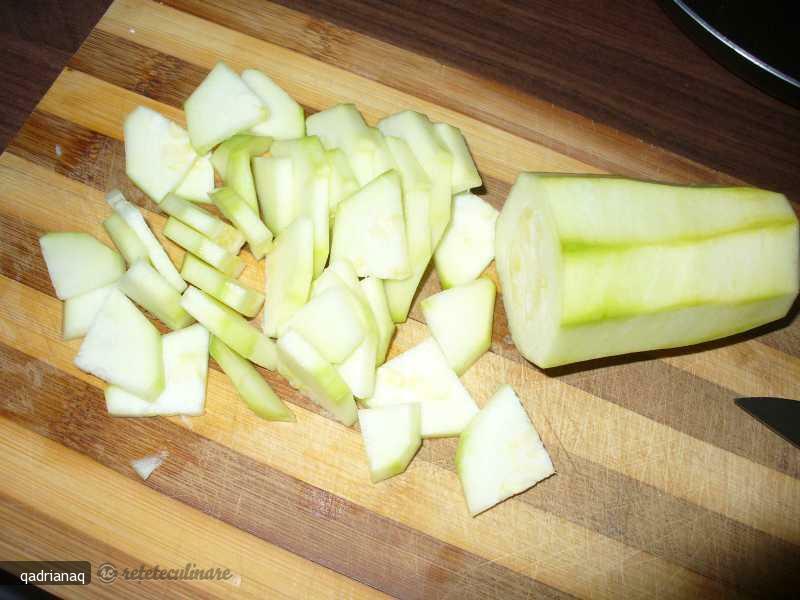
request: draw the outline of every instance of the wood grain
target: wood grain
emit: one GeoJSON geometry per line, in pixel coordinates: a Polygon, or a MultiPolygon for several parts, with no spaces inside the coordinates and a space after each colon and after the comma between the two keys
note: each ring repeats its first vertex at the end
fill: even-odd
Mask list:
{"type": "MultiPolygon", "coordinates": [[[[337,101],[356,100],[370,121],[411,105],[464,129],[486,182],[486,198],[499,207],[519,169],[625,172],[646,178],[682,181],[732,181],[714,169],[574,116],[521,88],[511,88],[463,65],[442,67],[433,56],[339,28],[320,18],[267,2],[255,20],[249,4],[174,2],[195,15],[144,0],[120,0],[112,7],[49,90],[0,161],[0,377],[5,394],[0,399],[0,516],[15,520],[0,549],[16,557],[62,554],[74,537],[73,556],[122,563],[227,565],[240,576],[239,585],[184,582],[174,587],[140,585],[141,595],[214,596],[361,597],[384,594],[400,597],[730,597],[777,594],[797,587],[800,549],[800,461],[796,450],[739,411],[730,400],[737,394],[800,395],[800,326],[794,322],[701,348],[601,361],[543,373],[522,359],[511,344],[500,307],[491,350],[462,379],[480,405],[503,382],[515,386],[554,460],[558,475],[477,518],[467,516],[452,459],[456,440],[428,440],[405,475],[375,486],[368,482],[360,434],[336,423],[274,373],[260,371],[298,416],[296,425],[265,423],[248,410],[212,360],[206,413],[199,418],[114,419],[105,415],[101,381],[76,369],[72,361],[80,342],[60,340],[61,316],[35,241],[44,230],[83,230],[109,243],[100,223],[109,210],[102,196],[111,187],[122,187],[159,236],[165,216],[125,178],[121,120],[135,105],[146,104],[183,123],[181,102],[219,57],[237,68],[256,65],[271,74],[312,113],[337,101]],[[127,463],[160,447],[169,449],[169,459],[143,485],[127,463]]],[[[393,356],[427,336],[417,305],[391,346],[393,356]]],[[[264,269],[246,254],[245,283],[262,288],[264,269]]],[[[122,583],[88,589],[94,596],[140,594],[122,583]]],[[[161,238],[172,259],[179,265],[184,252],[161,238]]],[[[439,289],[434,275],[425,282],[420,298],[439,289]]]]}

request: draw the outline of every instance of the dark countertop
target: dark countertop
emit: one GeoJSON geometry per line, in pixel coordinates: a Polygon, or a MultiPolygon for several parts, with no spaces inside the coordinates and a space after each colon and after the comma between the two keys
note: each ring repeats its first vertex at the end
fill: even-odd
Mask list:
{"type": "MultiPolygon", "coordinates": [[[[653,0],[586,0],[580,3],[551,0],[523,2],[427,0],[387,3],[376,0],[278,0],[282,4],[493,79],[744,180],[800,198],[800,111],[768,96],[724,69],[684,36],[653,0]]],[[[6,59],[0,62],[0,95],[6,99],[6,109],[0,113],[0,148],[4,148],[110,2],[106,0],[12,0],[0,6],[0,42],[6,59]]],[[[173,0],[168,2],[192,13],[193,0],[173,0]]]]}

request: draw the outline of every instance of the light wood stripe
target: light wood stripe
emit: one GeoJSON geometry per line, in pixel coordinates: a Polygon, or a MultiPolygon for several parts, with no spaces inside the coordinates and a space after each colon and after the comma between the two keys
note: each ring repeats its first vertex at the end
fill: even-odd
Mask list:
{"type": "MultiPolygon", "coordinates": [[[[800,398],[800,359],[778,351],[769,352],[769,363],[760,364],[752,360],[753,356],[766,356],[766,345],[750,340],[729,346],[705,351],[702,356],[712,356],[716,353],[723,354],[720,358],[706,361],[702,367],[697,366],[694,354],[672,356],[668,359],[673,366],[697,375],[742,395],[770,395],[800,398]],[[736,377],[730,377],[730,366],[726,364],[727,357],[733,355],[740,372],[736,377]],[[753,389],[761,390],[756,394],[751,393],[753,389]],[[735,386],[743,383],[741,389],[735,386]]],[[[122,140],[122,122],[125,114],[139,104],[145,104],[164,113],[179,122],[183,122],[182,111],[151,100],[77,71],[64,71],[41,101],[40,109],[115,139],[122,140]],[[109,101],[88,111],[81,108],[98,97],[109,97],[109,101]]],[[[507,356],[516,356],[519,361],[523,361],[508,337],[503,353],[507,356]]],[[[496,331],[495,337],[502,341],[507,338],[507,331],[496,331]]]]}
{"type": "MultiPolygon", "coordinates": [[[[789,507],[800,505],[800,481],[664,426],[614,404],[591,395],[508,359],[489,353],[464,378],[475,398],[486,399],[501,383],[510,382],[516,389],[541,391],[532,414],[542,414],[552,431],[550,441],[573,453],[694,503],[795,544],[800,544],[800,522],[784,524],[785,512],[789,507]],[[759,490],[775,490],[768,498],[758,498],[759,490]],[[674,455],[684,456],[684,461],[669,460],[674,455]]],[[[18,168],[36,173],[42,183],[47,180],[59,182],[46,197],[50,199],[69,186],[60,184],[62,177],[49,173],[12,156],[4,155],[0,160],[2,167],[10,162],[18,168]]],[[[393,354],[407,348],[427,334],[423,325],[410,321],[400,328],[392,347],[393,354]]],[[[18,216],[43,228],[49,227],[34,198],[14,205],[21,209],[18,216]]],[[[7,178],[0,169],[1,197],[7,193],[24,198],[30,185],[22,178],[7,178]]],[[[70,181],[71,186],[84,189],[83,200],[100,194],[70,181]]],[[[55,203],[69,213],[68,198],[77,199],[74,193],[55,203]]],[[[261,276],[260,272],[254,270],[249,276],[261,276]]],[[[245,278],[254,287],[258,282],[245,278]]],[[[58,216],[50,224],[58,222],[58,216]]]]}
{"type": "MultiPolygon", "coordinates": [[[[359,434],[300,407],[294,407],[298,426],[291,428],[271,427],[268,435],[263,435],[264,424],[238,400],[224,375],[213,369],[209,375],[206,415],[189,421],[192,431],[273,468],[399,522],[517,572],[576,596],[620,597],[650,597],[666,578],[675,578],[677,587],[669,593],[676,598],[720,593],[719,585],[693,572],[569,522],[518,500],[510,500],[474,520],[465,511],[459,483],[454,473],[418,459],[404,476],[376,487],[368,482],[359,434]]],[[[74,349],[57,339],[59,323],[58,301],[0,276],[0,295],[8,295],[24,306],[22,310],[0,312],[0,341],[99,388],[100,381],[77,370],[73,365],[74,349]]],[[[536,420],[546,444],[557,444],[553,431],[536,420]]],[[[170,418],[176,425],[187,426],[180,418],[170,418]]]]}
{"type": "Polygon", "coordinates": [[[87,538],[113,543],[148,565],[180,565],[191,562],[207,567],[229,568],[241,578],[238,587],[229,582],[190,583],[219,596],[239,595],[256,598],[276,596],[301,598],[384,597],[378,592],[272,545],[203,514],[115,472],[78,453],[38,435],[0,416],[0,477],[3,493],[20,506],[50,515],[54,496],[58,498],[59,518],[87,538]]]}

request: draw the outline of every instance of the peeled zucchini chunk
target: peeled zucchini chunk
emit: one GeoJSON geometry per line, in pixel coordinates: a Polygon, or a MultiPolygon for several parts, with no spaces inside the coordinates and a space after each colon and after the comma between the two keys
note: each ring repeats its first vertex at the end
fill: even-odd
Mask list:
{"type": "Polygon", "coordinates": [[[148,225],[139,209],[124,198],[123,194],[118,190],[111,190],[106,197],[106,201],[116,213],[120,215],[135,233],[147,251],[150,261],[159,273],[176,289],[181,292],[186,288],[186,284],[181,277],[165,250],[148,225]]]}
{"type": "Polygon", "coordinates": [[[234,153],[239,152],[250,157],[256,157],[268,151],[272,144],[272,138],[241,133],[233,136],[223,142],[216,148],[211,156],[211,162],[214,168],[223,180],[227,180],[229,176],[228,169],[231,157],[234,153]]]}
{"type": "Polygon", "coordinates": [[[135,305],[118,290],[111,290],[92,323],[74,361],[77,367],[146,400],[152,401],[157,398],[164,386],[161,336],[153,324],[137,309],[135,305]]]}
{"type": "Polygon", "coordinates": [[[366,331],[363,340],[347,359],[339,364],[335,365],[336,369],[356,398],[363,399],[370,397],[374,392],[379,339],[377,330],[373,320],[365,320],[366,331]]]}
{"type": "Polygon", "coordinates": [[[333,363],[340,363],[350,356],[363,339],[365,334],[365,328],[360,315],[361,308],[350,291],[343,287],[334,287],[313,298],[295,313],[285,326],[298,332],[319,351],[326,360],[333,363]]]}
{"type": "Polygon", "coordinates": [[[140,259],[148,259],[148,254],[147,250],[133,230],[118,213],[113,213],[103,221],[104,228],[123,257],[129,266],[140,259]]]}
{"type": "Polygon", "coordinates": [[[246,240],[240,231],[208,212],[175,195],[169,194],[159,206],[164,212],[199,232],[232,254],[237,254],[246,240]]]}
{"type": "Polygon", "coordinates": [[[289,320],[308,301],[313,273],[313,227],[311,221],[304,216],[295,221],[277,237],[275,244],[265,261],[266,277],[264,313],[262,326],[265,334],[271,337],[277,337],[289,320]]]}
{"type": "Polygon", "coordinates": [[[358,419],[368,460],[371,479],[373,484],[404,472],[421,445],[421,413],[419,404],[402,404],[370,409],[358,410],[358,419]]]}
{"type": "Polygon", "coordinates": [[[252,158],[252,166],[260,211],[262,219],[273,234],[277,236],[298,216],[299,208],[295,202],[293,191],[293,177],[292,160],[288,157],[280,157],[267,156],[252,158]]]}
{"type": "Polygon", "coordinates": [[[496,291],[494,282],[486,278],[480,278],[469,283],[454,287],[428,297],[422,301],[421,306],[427,324],[451,366],[458,375],[462,374],[491,347],[492,327],[496,291]]]}
{"type": "Polygon", "coordinates": [[[340,104],[310,116],[306,120],[307,135],[318,136],[326,150],[341,149],[348,161],[359,186],[364,186],[385,170],[378,172],[380,163],[386,165],[388,158],[374,132],[365,122],[354,104],[340,104]]]}
{"type": "Polygon", "coordinates": [[[124,271],[124,261],[120,255],[87,233],[56,232],[43,235],[39,240],[40,245],[50,278],[58,298],[62,300],[82,294],[117,281],[124,271]]]}
{"type": "Polygon", "coordinates": [[[133,264],[118,282],[119,289],[128,297],[157,318],[171,329],[176,330],[186,327],[195,321],[181,306],[181,294],[170,285],[152,266],[148,261],[142,259],[133,264]]]}
{"type": "Polygon", "coordinates": [[[343,285],[357,293],[360,289],[358,276],[350,262],[346,259],[338,259],[330,262],[322,274],[313,281],[311,292],[311,296],[314,297],[329,288],[338,285],[343,285]]]}
{"type": "Polygon", "coordinates": [[[376,358],[376,366],[383,364],[392,338],[396,329],[395,323],[392,319],[389,309],[383,280],[372,277],[368,277],[360,281],[360,287],[373,315],[377,329],[378,339],[376,358]]]}
{"type": "Polygon", "coordinates": [[[452,218],[435,252],[434,259],[441,286],[445,288],[469,282],[477,278],[495,257],[495,225],[499,212],[478,196],[465,192],[454,197],[452,218]]]}
{"type": "Polygon", "coordinates": [[[239,134],[222,143],[214,152],[212,156],[212,162],[227,186],[241,196],[251,209],[257,213],[259,210],[254,178],[251,166],[251,159],[260,155],[270,149],[273,138],[239,134]]]}
{"type": "Polygon", "coordinates": [[[251,318],[256,316],[264,301],[264,295],[246,286],[205,263],[191,254],[186,253],[181,271],[182,277],[190,284],[196,287],[245,316],[251,318]]]}
{"type": "Polygon", "coordinates": [[[250,133],[260,136],[269,136],[277,140],[299,138],[305,136],[305,122],[303,109],[296,101],[269,77],[259,70],[249,69],[241,72],[241,78],[245,83],[256,95],[268,109],[269,115],[267,119],[258,123],[250,128],[250,133]]]}
{"type": "Polygon", "coordinates": [[[159,202],[186,177],[198,157],[185,130],[159,113],[143,106],[139,106],[126,117],[124,124],[125,160],[126,174],[136,185],[156,202],[159,202]]]}
{"type": "Polygon", "coordinates": [[[414,297],[432,255],[430,210],[432,187],[430,179],[415,157],[408,145],[403,139],[387,136],[386,141],[398,168],[403,190],[403,206],[411,274],[408,278],[401,280],[384,280],[384,286],[390,313],[395,324],[406,320],[414,297]]]}
{"type": "Polygon", "coordinates": [[[434,127],[437,137],[453,156],[453,163],[451,177],[452,193],[456,194],[482,186],[482,180],[473,159],[463,135],[459,129],[446,123],[435,123],[434,127]]]}
{"type": "Polygon", "coordinates": [[[331,259],[349,259],[360,277],[373,276],[384,279],[404,279],[410,275],[400,179],[395,170],[385,173],[338,205],[334,224],[331,259]]]}
{"type": "Polygon", "coordinates": [[[238,75],[221,61],[209,73],[184,104],[188,132],[192,145],[198,154],[205,154],[219,143],[242,131],[247,129],[268,118],[269,111],[238,75]]]}
{"type": "Polygon", "coordinates": [[[211,160],[211,153],[198,157],[198,158],[178,186],[171,192],[179,197],[193,202],[206,203],[211,203],[209,194],[215,187],[215,181],[214,170],[211,160]]]}
{"type": "Polygon", "coordinates": [[[350,390],[335,368],[307,341],[298,332],[288,329],[278,341],[277,347],[280,363],[289,371],[302,392],[306,394],[317,404],[330,413],[346,426],[351,426],[357,419],[356,405],[350,390]]]}
{"type": "Polygon", "coordinates": [[[429,338],[416,346],[388,361],[377,370],[374,395],[363,403],[370,408],[400,404],[419,403],[421,408],[421,434],[423,438],[456,436],[463,430],[478,411],[478,407],[448,363],[446,358],[433,338],[429,338]]]}
{"type": "Polygon", "coordinates": [[[231,188],[223,187],[214,191],[211,195],[214,203],[228,220],[229,219],[244,236],[247,241],[251,252],[256,259],[261,259],[271,249],[273,242],[272,232],[262,222],[257,211],[247,204],[243,198],[231,188]]]}
{"type": "Polygon", "coordinates": [[[182,302],[183,308],[210,331],[213,335],[219,338],[228,346],[245,358],[269,370],[276,370],[277,360],[275,343],[261,333],[247,322],[242,316],[198,289],[190,286],[183,295],[182,302]]]}
{"type": "Polygon", "coordinates": [[[455,462],[470,514],[474,516],[510,497],[522,492],[555,473],[550,457],[525,410],[511,387],[506,385],[500,387],[462,433],[459,440],[455,462]]]}
{"type": "Polygon", "coordinates": [[[103,305],[111,290],[115,289],[117,284],[113,283],[67,299],[65,299],[63,309],[62,338],[68,340],[83,337],[88,331],[97,313],[103,305]]]}
{"type": "Polygon", "coordinates": [[[343,151],[339,149],[326,150],[326,157],[328,161],[330,169],[328,196],[330,216],[332,221],[335,214],[336,206],[343,200],[347,198],[357,191],[360,187],[356,178],[343,151]]]}
{"type": "Polygon", "coordinates": [[[296,417],[290,409],[284,404],[258,371],[247,361],[227,346],[218,337],[213,337],[210,346],[210,353],[231,381],[237,392],[251,410],[266,420],[292,422],[296,421],[296,417]]]}
{"type": "Polygon", "coordinates": [[[370,397],[374,389],[376,368],[380,345],[379,331],[374,313],[352,265],[347,260],[341,259],[332,262],[314,282],[312,289],[312,299],[324,294],[331,289],[340,288],[349,293],[354,305],[358,307],[358,314],[364,334],[361,342],[343,362],[335,365],[337,370],[345,381],[355,397],[362,399],[370,397]]]}
{"type": "Polygon", "coordinates": [[[244,261],[239,257],[229,252],[219,245],[200,233],[173,217],[169,217],[166,222],[163,231],[164,236],[194,255],[200,258],[225,274],[232,277],[239,277],[245,266],[244,261]]]}
{"type": "Polygon", "coordinates": [[[112,415],[134,417],[178,415],[197,416],[203,413],[205,404],[208,366],[209,344],[209,333],[201,324],[195,324],[189,327],[168,333],[162,336],[164,377],[165,383],[164,388],[157,398],[151,402],[142,399],[116,386],[109,386],[105,391],[106,404],[108,413],[112,415]]]}
{"type": "Polygon", "coordinates": [[[301,139],[276,141],[271,150],[272,157],[289,158],[292,162],[292,184],[291,189],[295,215],[309,217],[313,225],[314,242],[314,274],[318,275],[323,269],[328,259],[330,244],[330,225],[328,192],[330,167],[324,150],[317,136],[309,136],[301,139]]]}
{"type": "Polygon", "coordinates": [[[734,334],[783,317],[798,294],[798,220],[784,195],[751,188],[710,188],[671,186],[609,177],[521,174],[514,186],[497,221],[496,262],[512,338],[523,356],[544,368],[600,357],[693,344],[734,334]]]}
{"type": "Polygon", "coordinates": [[[418,161],[431,180],[430,217],[432,249],[436,247],[450,219],[451,207],[453,157],[449,151],[436,134],[435,128],[426,115],[413,111],[404,111],[383,119],[378,124],[378,129],[386,136],[392,136],[403,139],[413,151],[418,161]]]}

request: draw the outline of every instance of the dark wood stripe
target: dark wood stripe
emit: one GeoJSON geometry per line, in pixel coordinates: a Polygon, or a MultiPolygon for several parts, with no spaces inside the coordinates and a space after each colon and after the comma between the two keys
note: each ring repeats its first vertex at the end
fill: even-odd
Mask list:
{"type": "MultiPolygon", "coordinates": [[[[167,0],[172,6],[247,34],[279,44],[415,94],[429,94],[435,103],[447,105],[513,132],[564,152],[556,140],[545,140],[519,123],[511,123],[487,110],[478,113],[476,108],[424,85],[415,69],[385,68],[385,62],[377,60],[376,38],[482,77],[481,87],[496,87],[522,105],[532,96],[579,113],[588,132],[596,121],[705,164],[765,186],[799,195],[800,181],[794,142],[800,135],[798,111],[756,91],[709,60],[651,3],[629,1],[610,7],[599,0],[581,4],[580,10],[566,11],[560,3],[539,3],[533,11],[528,4],[491,1],[478,4],[437,0],[386,5],[378,0],[359,1],[276,0],[298,12],[290,12],[252,0],[226,0],[210,3],[199,0],[167,0]],[[374,38],[355,39],[348,29],[374,38]],[[597,22],[612,26],[598,30],[590,27],[597,22]],[[272,18],[252,19],[267,10],[272,18]],[[740,131],[748,131],[745,142],[738,137],[740,131]],[[754,162],[753,156],[772,158],[754,162]]],[[[625,174],[642,159],[632,153],[623,165],[611,165],[611,171],[625,174]]],[[[592,164],[603,166],[604,156],[594,154],[592,164]]],[[[565,152],[574,156],[582,149],[574,147],[565,152]]],[[[696,175],[707,178],[698,165],[696,175]]]]}
{"type": "MultiPolygon", "coordinates": [[[[548,371],[548,375],[564,378],[570,384],[649,417],[668,426],[792,476],[800,476],[800,465],[791,459],[793,448],[787,443],[755,423],[732,404],[734,392],[656,360],[661,357],[696,351],[756,337],[770,326],[732,338],[689,348],[597,360],[548,371]],[[641,382],[641,393],[629,393],[631,381],[641,382]]],[[[122,143],[45,113],[35,112],[9,147],[13,153],[102,191],[118,185],[139,205],[157,210],[154,204],[129,182],[124,172],[124,149],[122,143]],[[76,140],[73,145],[66,146],[61,160],[48,150],[58,140],[76,140]],[[94,148],[105,148],[107,169],[99,168],[94,148]]],[[[42,232],[34,231],[23,234],[10,231],[11,240],[23,235],[12,249],[3,248],[2,269],[9,278],[24,277],[27,285],[50,295],[50,285],[40,257],[38,270],[30,274],[23,273],[17,257],[26,255],[22,250],[42,232]]],[[[505,358],[528,364],[514,346],[509,333],[501,296],[497,296],[492,351],[505,358]]],[[[800,322],[788,327],[775,329],[766,338],[800,357],[800,344],[791,345],[800,330],[800,322]]],[[[411,316],[424,324],[420,301],[440,289],[434,268],[430,270],[412,308],[411,316]]],[[[267,379],[295,402],[315,412],[320,410],[273,373],[268,373],[267,379]]],[[[504,182],[488,179],[487,184],[493,205],[501,201],[504,182]]],[[[27,225],[5,219],[4,226],[21,233],[31,228],[27,225]]]]}
{"type": "Polygon", "coordinates": [[[12,216],[0,213],[0,274],[43,293],[54,296],[54,291],[40,249],[38,240],[45,232],[26,222],[20,220],[12,216]]]}
{"type": "Polygon", "coordinates": [[[123,142],[106,136],[51,114],[35,110],[24,124],[15,138],[10,142],[8,150],[20,157],[105,193],[114,188],[119,188],[128,199],[146,210],[157,211],[157,205],[135,186],[125,174],[125,155],[123,142]],[[61,155],[56,154],[56,146],[60,147],[61,155]]]}
{"type": "MultiPolygon", "coordinates": [[[[240,529],[375,588],[403,598],[441,597],[459,588],[459,596],[474,598],[497,596],[508,598],[569,598],[567,594],[367,510],[340,497],[296,479],[161,418],[141,419],[114,419],[105,414],[102,391],[7,346],[0,344],[0,357],[5,366],[3,388],[18,390],[12,397],[0,397],[1,414],[46,437],[68,446],[127,476],[134,478],[128,462],[162,447],[169,451],[169,459],[145,482],[149,486],[240,529]],[[469,573],[469,585],[457,588],[464,573],[469,573]]],[[[265,434],[276,424],[264,424],[265,434]]]]}
{"type": "MultiPolygon", "coordinates": [[[[0,555],[5,559],[51,560],[55,558],[62,560],[86,560],[90,553],[102,556],[101,562],[92,562],[92,595],[115,598],[125,593],[141,598],[159,599],[167,595],[171,598],[213,598],[213,595],[182,581],[166,581],[126,582],[120,577],[112,584],[101,583],[97,577],[97,569],[102,562],[108,562],[115,566],[119,572],[126,568],[135,569],[143,564],[139,559],[104,541],[96,538],[87,539],[81,531],[58,519],[30,507],[18,505],[15,499],[0,491],[0,520],[3,524],[3,534],[0,538],[0,555]],[[42,554],[42,548],[48,548],[49,555],[42,554]],[[31,528],[30,523],[37,523],[31,528]]],[[[45,588],[56,595],[59,591],[59,587],[49,586],[45,588]]],[[[177,565],[158,565],[169,569],[177,565]]]]}

